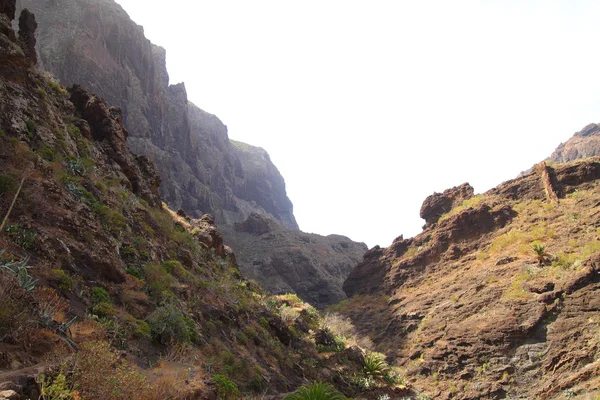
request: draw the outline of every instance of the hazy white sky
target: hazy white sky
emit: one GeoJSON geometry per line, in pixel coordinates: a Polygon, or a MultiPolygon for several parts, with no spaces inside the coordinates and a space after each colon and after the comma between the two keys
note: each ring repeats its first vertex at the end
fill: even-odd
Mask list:
{"type": "Polygon", "coordinates": [[[491,1],[311,0],[197,1],[117,0],[136,22],[144,26],[147,38],[167,49],[167,63],[172,83],[185,82],[190,100],[228,125],[230,138],[265,148],[286,180],[288,194],[294,204],[294,212],[302,230],[322,234],[339,233],[370,245],[389,245],[397,235],[417,235],[424,221],[419,218],[420,205],[427,195],[469,181],[479,193],[509,179],[551,154],[557,145],[590,122],[599,122],[600,84],[598,43],[600,39],[600,1],[491,1]]]}

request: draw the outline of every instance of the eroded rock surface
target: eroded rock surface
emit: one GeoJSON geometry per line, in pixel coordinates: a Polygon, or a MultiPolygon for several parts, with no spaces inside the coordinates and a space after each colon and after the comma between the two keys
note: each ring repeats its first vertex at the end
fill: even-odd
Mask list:
{"type": "MultiPolygon", "coordinates": [[[[596,356],[600,348],[598,293],[600,285],[600,230],[600,193],[597,189],[600,178],[600,159],[596,157],[545,168],[546,174],[535,171],[503,184],[479,196],[470,207],[436,208],[445,212],[440,217],[430,205],[423,216],[439,218],[428,229],[412,239],[397,238],[389,248],[375,248],[366,253],[363,261],[353,270],[343,286],[350,299],[341,309],[378,348],[406,370],[408,379],[433,398],[446,399],[517,398],[563,399],[564,394],[584,398],[598,395],[600,363],[596,356]],[[532,244],[542,245],[548,258],[544,265],[539,264],[532,244]],[[547,196],[548,186],[552,186],[556,196],[547,196]]],[[[440,194],[433,202],[431,197],[425,204],[439,204],[446,200],[440,194]]]]}
{"type": "Polygon", "coordinates": [[[220,227],[225,238],[225,243],[232,247],[243,274],[260,282],[264,288],[273,293],[295,293],[304,300],[318,307],[322,307],[336,303],[346,298],[342,288],[342,283],[352,269],[362,258],[367,249],[366,244],[354,242],[343,236],[335,235],[323,236],[286,229],[272,219],[259,214],[252,214],[247,220],[234,226],[220,227]]]}
{"type": "Polygon", "coordinates": [[[575,133],[568,141],[559,145],[549,159],[553,162],[564,163],[576,160],[581,158],[592,157],[600,155],[600,125],[592,123],[583,128],[580,132],[575,133]]]}
{"type": "Polygon", "coordinates": [[[268,215],[290,229],[299,229],[293,214],[292,204],[286,194],[284,180],[264,150],[229,140],[226,126],[215,116],[200,109],[188,101],[184,84],[170,85],[165,61],[166,51],[145,38],[143,28],[132,21],[122,7],[112,0],[19,0],[18,9],[25,7],[36,14],[39,26],[37,36],[40,68],[50,71],[65,85],[79,84],[104,98],[110,104],[121,108],[123,122],[130,135],[129,142],[134,152],[146,156],[155,163],[162,179],[161,196],[172,208],[184,210],[194,218],[206,213],[210,213],[218,224],[231,224],[244,221],[252,212],[268,215]]]}

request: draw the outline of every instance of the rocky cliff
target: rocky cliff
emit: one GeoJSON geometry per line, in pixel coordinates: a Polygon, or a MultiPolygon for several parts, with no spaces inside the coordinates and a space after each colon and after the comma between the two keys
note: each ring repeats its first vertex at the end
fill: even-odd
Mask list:
{"type": "Polygon", "coordinates": [[[27,7],[37,15],[39,67],[53,73],[63,85],[79,84],[101,95],[110,104],[121,107],[123,121],[130,134],[130,144],[133,150],[150,158],[155,164],[162,178],[161,193],[163,199],[174,209],[183,209],[188,215],[197,216],[207,213],[213,214],[218,224],[230,224],[243,221],[253,212],[269,215],[288,229],[298,229],[291,202],[286,195],[284,181],[265,151],[249,150],[240,144],[233,144],[229,141],[226,126],[215,116],[201,110],[188,100],[184,84],[170,85],[165,60],[166,52],[145,38],[143,28],[132,21],[122,7],[112,0],[19,0],[16,8],[27,7]]]}
{"type": "Polygon", "coordinates": [[[369,387],[356,385],[353,378],[367,379],[363,367],[367,354],[359,348],[338,344],[317,310],[293,296],[269,296],[241,275],[234,257],[208,214],[196,220],[163,207],[159,194],[160,180],[150,160],[131,152],[121,110],[77,85],[67,90],[34,69],[35,55],[31,50],[37,19],[27,9],[21,13],[18,37],[9,23],[15,15],[14,0],[0,0],[0,400],[55,399],[160,400],[257,398],[280,399],[303,384],[315,381],[332,383],[347,396],[374,399],[413,395],[412,391],[388,374],[369,387]]]}
{"type": "Polygon", "coordinates": [[[560,163],[570,162],[580,158],[592,157],[600,155],[600,125],[592,123],[583,128],[580,132],[575,133],[567,142],[560,144],[550,158],[550,161],[560,163]]]}
{"type": "Polygon", "coordinates": [[[40,68],[50,71],[64,84],[79,84],[101,94],[109,103],[121,106],[123,122],[129,133],[129,143],[134,151],[146,156],[154,162],[161,178],[161,197],[172,209],[181,209],[193,218],[209,212],[227,233],[227,240],[242,262],[243,269],[267,288],[277,291],[293,290],[303,298],[321,306],[345,298],[341,284],[354,264],[360,259],[364,245],[348,242],[346,247],[336,247],[335,240],[290,231],[298,230],[291,201],[287,198],[284,180],[265,150],[240,142],[229,140],[226,126],[216,117],[198,108],[188,100],[184,84],[170,85],[165,63],[165,50],[145,39],[143,28],[135,24],[121,7],[112,0],[19,0],[16,5],[29,7],[39,15],[37,37],[40,68]],[[278,221],[274,246],[262,237],[255,247],[249,246],[246,240],[254,241],[255,237],[239,233],[232,224],[244,222],[251,214],[259,214],[278,221]],[[306,255],[299,264],[292,266],[291,262],[300,261],[293,251],[306,255]],[[315,251],[315,241],[330,250],[315,251]],[[282,278],[289,272],[303,279],[282,278]],[[284,248],[291,249],[284,255],[284,248]]]}
{"type": "Polygon", "coordinates": [[[258,214],[252,214],[245,222],[221,228],[226,241],[235,251],[241,270],[245,276],[261,282],[263,287],[273,293],[295,293],[301,298],[320,308],[342,301],[347,297],[342,289],[342,284],[352,269],[362,259],[363,255],[368,249],[364,243],[356,243],[345,237],[337,235],[323,236],[286,229],[273,220],[258,214]]]}
{"type": "MultiPolygon", "coordinates": [[[[507,182],[481,195],[474,196],[471,187],[466,184],[429,197],[423,204],[421,215],[427,222],[426,229],[414,238],[397,238],[390,247],[371,249],[342,286],[351,300],[337,309],[352,319],[362,333],[406,371],[409,379],[433,398],[445,399],[522,398],[534,399],[593,398],[599,394],[600,311],[600,276],[597,269],[600,264],[600,158],[595,157],[564,164],[540,164],[529,174],[507,182]]],[[[580,138],[589,137],[585,130],[580,138]]]]}

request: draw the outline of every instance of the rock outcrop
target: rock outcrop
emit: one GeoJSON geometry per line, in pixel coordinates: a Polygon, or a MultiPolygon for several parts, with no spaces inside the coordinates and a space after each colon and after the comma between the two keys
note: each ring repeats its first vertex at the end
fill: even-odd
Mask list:
{"type": "MultiPolygon", "coordinates": [[[[389,248],[375,248],[366,253],[363,262],[356,266],[343,286],[350,299],[341,309],[365,335],[407,372],[407,378],[433,398],[446,399],[517,398],[561,399],[572,393],[582,397],[596,395],[600,365],[595,356],[600,346],[595,319],[598,309],[596,292],[600,289],[600,239],[598,235],[600,223],[600,158],[594,157],[563,165],[547,166],[505,183],[464,204],[455,203],[452,209],[436,205],[448,200],[441,195],[428,198],[424,204],[425,216],[432,222],[425,231],[411,239],[397,238],[389,248]],[[542,246],[544,254],[541,267],[533,244],[542,246]]],[[[448,198],[458,191],[454,188],[445,193],[448,198]]],[[[471,189],[457,192],[472,195],[471,189]]]]}
{"type": "MultiPolygon", "coordinates": [[[[129,142],[134,152],[146,156],[155,163],[162,179],[161,192],[163,200],[175,209],[183,209],[194,218],[206,213],[213,215],[217,224],[231,224],[244,221],[251,213],[256,212],[270,216],[289,229],[299,229],[293,215],[292,203],[286,195],[284,181],[264,150],[230,142],[226,127],[216,116],[206,113],[188,101],[184,84],[170,85],[165,60],[166,52],[145,38],[143,28],[132,21],[122,7],[112,0],[18,0],[18,8],[26,7],[36,14],[39,26],[37,36],[40,68],[50,71],[65,85],[79,84],[103,97],[110,104],[121,108],[123,122],[130,134],[129,142]]],[[[30,49],[31,37],[24,34],[24,40],[30,49]]]]}
{"type": "Polygon", "coordinates": [[[462,185],[445,190],[443,193],[435,193],[432,195],[427,197],[420,210],[420,217],[426,220],[425,229],[436,223],[442,215],[450,211],[454,207],[461,204],[464,201],[474,196],[474,189],[467,183],[462,184],[462,185]]]}
{"type": "Polygon", "coordinates": [[[365,243],[356,243],[343,236],[335,235],[323,236],[286,229],[272,219],[259,214],[251,214],[245,222],[226,227],[221,227],[226,242],[234,251],[242,273],[246,276],[260,282],[264,288],[273,293],[295,293],[304,300],[320,308],[336,303],[346,298],[342,288],[342,283],[351,270],[362,258],[367,249],[365,243]]]}
{"type": "Polygon", "coordinates": [[[592,157],[600,155],[600,125],[592,123],[583,128],[580,132],[575,133],[567,142],[561,143],[550,157],[550,162],[560,163],[564,163],[576,160],[581,158],[592,157]]]}

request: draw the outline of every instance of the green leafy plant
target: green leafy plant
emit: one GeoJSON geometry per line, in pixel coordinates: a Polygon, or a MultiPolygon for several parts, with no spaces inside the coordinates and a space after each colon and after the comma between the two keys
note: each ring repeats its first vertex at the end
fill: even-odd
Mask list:
{"type": "Polygon", "coordinates": [[[106,303],[110,303],[110,297],[108,293],[104,288],[100,287],[93,287],[92,292],[92,302],[93,304],[97,304],[105,302],[106,303]]]}
{"type": "Polygon", "coordinates": [[[194,321],[188,316],[181,311],[173,304],[168,304],[157,308],[146,320],[151,329],[152,337],[166,344],[173,343],[189,343],[197,340],[197,334],[194,321]]]}
{"type": "Polygon", "coordinates": [[[73,278],[67,274],[64,270],[59,269],[55,269],[50,272],[49,280],[57,284],[59,289],[63,291],[70,291],[74,288],[75,282],[73,278]]]}
{"type": "Polygon", "coordinates": [[[230,400],[237,399],[239,395],[239,390],[237,384],[229,379],[227,376],[219,374],[214,374],[212,378],[216,386],[217,392],[217,398],[223,400],[230,400]]]}
{"type": "Polygon", "coordinates": [[[69,388],[66,377],[61,373],[53,379],[44,375],[39,375],[41,394],[41,399],[46,400],[75,400],[79,398],[78,394],[69,388]]]}
{"type": "MultiPolygon", "coordinates": [[[[4,262],[0,263],[0,271],[7,271],[16,277],[18,283],[21,288],[28,292],[32,292],[35,288],[36,284],[38,280],[33,278],[29,273],[29,269],[33,267],[28,266],[28,259],[20,261],[14,261],[4,262]]],[[[0,250],[0,260],[4,252],[4,250],[0,250]]]]}
{"type": "Polygon", "coordinates": [[[363,371],[365,375],[370,376],[374,378],[382,378],[387,375],[390,369],[389,365],[385,360],[385,356],[379,353],[372,352],[368,352],[364,357],[363,366],[363,371]]]}
{"type": "Polygon", "coordinates": [[[37,234],[21,224],[14,224],[7,226],[5,230],[12,241],[21,247],[26,250],[33,248],[35,244],[35,239],[37,238],[37,234]]]}
{"type": "Polygon", "coordinates": [[[344,395],[337,391],[329,384],[325,383],[315,382],[315,383],[301,387],[296,392],[291,395],[285,397],[284,400],[345,400],[346,398],[344,395]]]}
{"type": "Polygon", "coordinates": [[[538,261],[540,267],[547,261],[550,256],[546,251],[545,247],[539,243],[535,243],[532,245],[532,249],[535,254],[538,261]]]}
{"type": "Polygon", "coordinates": [[[0,174],[0,196],[4,194],[13,193],[11,192],[17,191],[16,190],[18,186],[18,181],[10,175],[0,174]]]}

